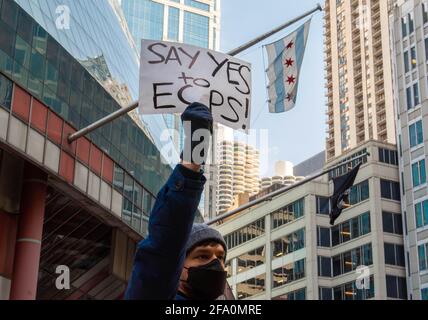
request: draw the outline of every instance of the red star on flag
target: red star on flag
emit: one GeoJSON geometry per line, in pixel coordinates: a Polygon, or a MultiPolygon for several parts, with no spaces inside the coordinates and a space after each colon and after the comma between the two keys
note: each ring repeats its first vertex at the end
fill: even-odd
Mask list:
{"type": "Polygon", "coordinates": [[[287,78],[287,83],[290,84],[294,83],[296,79],[293,75],[287,77],[288,79],[287,78]]]}
{"type": "Polygon", "coordinates": [[[286,47],[286,49],[291,49],[292,48],[294,44],[292,40],[286,47]]]}
{"type": "Polygon", "coordinates": [[[286,97],[287,100],[290,101],[294,98],[292,96],[289,92],[286,97]]]}
{"type": "Polygon", "coordinates": [[[295,61],[291,59],[293,58],[288,58],[290,59],[286,59],[285,64],[288,68],[289,67],[293,66],[294,62],[295,61]]]}

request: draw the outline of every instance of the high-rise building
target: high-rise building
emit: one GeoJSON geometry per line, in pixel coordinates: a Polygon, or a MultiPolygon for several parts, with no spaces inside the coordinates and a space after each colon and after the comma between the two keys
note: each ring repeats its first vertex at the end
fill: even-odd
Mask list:
{"type": "Polygon", "coordinates": [[[217,158],[218,174],[217,201],[217,215],[227,212],[234,203],[237,195],[246,193],[250,196],[256,194],[259,190],[259,151],[244,143],[236,141],[223,140],[217,145],[218,154],[217,158]]]}
{"type": "Polygon", "coordinates": [[[140,39],[163,40],[184,43],[215,50],[219,50],[220,32],[220,0],[121,0],[121,5],[131,33],[135,40],[137,48],[140,48],[140,39]]]}
{"type": "MultiPolygon", "coordinates": [[[[420,0],[410,1],[390,1],[391,42],[393,51],[394,98],[396,121],[397,140],[399,145],[399,164],[402,198],[402,209],[404,221],[404,242],[405,246],[409,299],[428,300],[428,195],[426,166],[428,145],[428,104],[427,81],[428,43],[428,2],[420,0]]],[[[388,227],[395,225],[391,220],[388,227]]]]}
{"type": "Polygon", "coordinates": [[[275,166],[274,175],[271,177],[263,177],[260,181],[260,188],[264,191],[263,193],[264,195],[267,191],[268,188],[270,190],[273,185],[289,186],[295,183],[304,179],[304,176],[294,176],[293,165],[290,161],[285,161],[279,160],[281,161],[276,161],[275,166]]]}
{"type": "Polygon", "coordinates": [[[325,0],[325,59],[327,98],[327,118],[326,159],[330,160],[370,139],[396,144],[393,110],[393,98],[389,31],[387,1],[379,0],[325,0]]]}
{"type": "Polygon", "coordinates": [[[147,235],[148,218],[157,193],[172,171],[170,165],[166,164],[156,144],[165,125],[162,117],[158,116],[136,121],[128,114],[71,143],[66,139],[70,134],[123,107],[122,103],[138,99],[138,55],[114,1],[63,0],[59,1],[0,0],[0,249],[0,299],[121,299],[131,270],[136,244],[147,235]],[[55,285],[58,265],[69,267],[70,290],[59,290],[55,285]]]}
{"type": "Polygon", "coordinates": [[[324,167],[325,163],[325,151],[323,151],[305,160],[298,164],[293,167],[293,171],[296,176],[309,176],[317,172],[318,172],[324,167]]]}
{"type": "MultiPolygon", "coordinates": [[[[121,7],[139,52],[141,44],[141,39],[161,40],[184,43],[214,50],[220,50],[220,0],[121,0],[121,7]]],[[[204,216],[209,217],[215,215],[215,207],[216,169],[214,165],[216,140],[212,137],[211,152],[212,158],[208,160],[205,170],[208,183],[201,198],[200,210],[204,216]]],[[[174,145],[178,153],[183,149],[184,139],[184,134],[179,115],[165,115],[166,123],[171,132],[174,145]]]]}
{"type": "Polygon", "coordinates": [[[329,167],[338,165],[337,169],[317,179],[299,186],[230,218],[216,227],[225,238],[228,248],[227,263],[228,281],[237,299],[314,300],[407,299],[403,238],[401,224],[400,190],[397,166],[397,152],[395,146],[374,141],[369,141],[349,152],[345,153],[328,164],[329,167]],[[353,187],[350,190],[350,207],[344,210],[333,226],[329,224],[330,198],[333,188],[332,178],[346,173],[351,167],[344,161],[352,161],[352,167],[362,160],[352,160],[366,152],[370,152],[371,156],[362,158],[363,164],[360,169],[353,187]]]}

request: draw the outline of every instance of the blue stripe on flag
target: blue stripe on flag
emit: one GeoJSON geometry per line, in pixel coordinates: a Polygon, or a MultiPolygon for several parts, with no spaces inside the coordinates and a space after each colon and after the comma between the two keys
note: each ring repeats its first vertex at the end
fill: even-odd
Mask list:
{"type": "MultiPolygon", "coordinates": [[[[283,66],[282,59],[277,59],[274,64],[275,76],[276,74],[275,86],[276,96],[280,95],[283,91],[284,90],[284,86],[283,81],[278,81],[278,79],[283,79],[284,68],[283,66]]],[[[285,47],[284,41],[278,41],[275,43],[275,47],[276,55],[278,56],[282,55],[283,51],[284,51],[285,47]]],[[[284,106],[283,102],[277,99],[275,103],[275,112],[279,113],[284,111],[284,106]]]]}
{"type": "Polygon", "coordinates": [[[296,40],[296,49],[297,69],[300,70],[300,67],[302,63],[305,49],[305,38],[304,40],[305,34],[305,25],[302,25],[304,26],[298,29],[296,40]]]}
{"type": "MultiPolygon", "coordinates": [[[[305,38],[305,34],[307,23],[306,23],[298,30],[296,40],[296,58],[297,62],[298,78],[300,75],[300,70],[303,60],[305,49],[306,43],[305,38]]],[[[294,104],[296,103],[298,86],[299,85],[299,81],[297,81],[296,85],[293,91],[293,100],[294,104]]]]}

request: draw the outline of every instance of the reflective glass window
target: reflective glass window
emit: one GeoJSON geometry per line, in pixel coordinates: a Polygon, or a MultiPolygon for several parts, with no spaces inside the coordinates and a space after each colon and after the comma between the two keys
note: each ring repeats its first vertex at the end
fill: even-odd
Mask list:
{"type": "Polygon", "coordinates": [[[184,43],[206,48],[208,48],[209,26],[209,19],[208,17],[197,14],[191,12],[185,11],[184,14],[184,43]]]}
{"type": "Polygon", "coordinates": [[[0,75],[0,105],[8,109],[10,109],[11,105],[12,93],[12,89],[13,87],[12,82],[1,74],[0,75]]]}

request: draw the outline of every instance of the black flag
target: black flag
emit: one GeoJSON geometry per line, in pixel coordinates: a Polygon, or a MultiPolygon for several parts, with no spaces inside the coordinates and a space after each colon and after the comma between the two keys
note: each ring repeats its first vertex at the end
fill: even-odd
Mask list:
{"type": "Polygon", "coordinates": [[[349,207],[349,190],[352,186],[357,175],[360,165],[361,167],[361,162],[351,170],[351,171],[344,175],[337,177],[333,179],[334,187],[334,191],[333,195],[331,199],[330,224],[333,225],[335,221],[339,216],[344,208],[349,207]]]}

